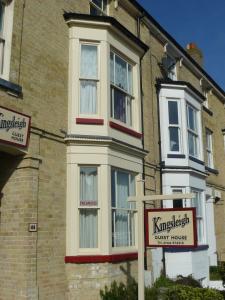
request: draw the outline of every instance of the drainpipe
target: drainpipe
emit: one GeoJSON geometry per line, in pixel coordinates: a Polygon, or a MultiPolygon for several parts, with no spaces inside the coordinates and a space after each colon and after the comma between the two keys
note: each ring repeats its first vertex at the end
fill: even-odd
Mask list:
{"type": "MultiPolygon", "coordinates": [[[[157,110],[158,128],[158,136],[159,154],[159,160],[160,178],[160,194],[163,194],[163,190],[162,185],[163,182],[162,177],[162,173],[163,167],[165,163],[162,160],[161,140],[161,136],[160,119],[160,105],[159,101],[160,83],[158,78],[157,80],[156,86],[157,100],[157,110]]],[[[162,255],[163,271],[163,275],[166,276],[166,268],[165,255],[165,251],[163,247],[162,250],[162,255]]],[[[161,201],[161,209],[163,206],[163,201],[161,201]]]]}
{"type": "MultiPolygon", "coordinates": [[[[144,130],[143,105],[143,92],[142,75],[142,61],[145,54],[145,53],[141,56],[140,61],[140,82],[141,100],[141,118],[142,136],[142,146],[144,150],[144,130]]],[[[140,29],[141,21],[145,16],[144,12],[142,15],[137,18],[137,36],[140,40],[140,29]]],[[[145,172],[144,170],[145,160],[143,157],[142,162],[143,169],[142,171],[142,175],[144,187],[144,196],[145,194],[145,172]]],[[[145,255],[144,260],[144,269],[147,270],[147,256],[145,255]]],[[[146,254],[146,247],[145,249],[145,254],[146,254]]],[[[144,210],[145,208],[145,203],[144,205],[144,210]]],[[[145,232],[144,235],[145,237],[145,232]]]]}

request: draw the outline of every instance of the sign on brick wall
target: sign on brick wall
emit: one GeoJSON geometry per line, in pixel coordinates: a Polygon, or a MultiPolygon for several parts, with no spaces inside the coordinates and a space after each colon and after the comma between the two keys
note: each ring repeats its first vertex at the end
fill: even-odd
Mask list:
{"type": "Polygon", "coordinates": [[[197,240],[196,223],[195,208],[185,208],[181,209],[154,209],[146,210],[145,216],[146,232],[146,246],[149,247],[180,247],[178,248],[187,247],[197,247],[197,240]]]}
{"type": "Polygon", "coordinates": [[[15,146],[25,148],[23,147],[27,147],[29,137],[30,127],[30,122],[31,118],[28,116],[9,109],[0,106],[0,143],[15,145],[15,146]]]}

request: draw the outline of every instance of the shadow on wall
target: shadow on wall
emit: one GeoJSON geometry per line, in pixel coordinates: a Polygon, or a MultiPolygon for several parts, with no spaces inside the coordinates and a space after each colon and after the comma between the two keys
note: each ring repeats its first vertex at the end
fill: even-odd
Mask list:
{"type": "Polygon", "coordinates": [[[3,153],[5,152],[0,152],[0,200],[2,199],[3,195],[2,191],[4,187],[10,178],[17,167],[23,159],[23,156],[14,156],[9,154],[3,153]]]}

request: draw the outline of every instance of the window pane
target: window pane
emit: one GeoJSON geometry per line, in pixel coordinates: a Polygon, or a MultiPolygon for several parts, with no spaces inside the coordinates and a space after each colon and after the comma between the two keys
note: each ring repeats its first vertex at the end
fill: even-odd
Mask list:
{"type": "Polygon", "coordinates": [[[97,188],[97,168],[95,167],[81,167],[80,170],[80,205],[83,206],[87,205],[88,206],[96,206],[97,204],[97,199],[98,195],[97,188]]]}
{"type": "Polygon", "coordinates": [[[93,45],[81,45],[81,72],[80,76],[83,78],[88,79],[97,79],[97,46],[93,45]]]}
{"type": "Polygon", "coordinates": [[[188,133],[188,140],[189,154],[193,156],[197,156],[198,152],[197,142],[197,138],[193,133],[189,132],[188,133]]]}
{"type": "Polygon", "coordinates": [[[101,9],[102,9],[102,0],[92,0],[93,3],[101,9]]]}
{"type": "Polygon", "coordinates": [[[175,127],[171,127],[169,128],[170,144],[170,151],[179,151],[179,128],[175,127]]]}
{"type": "Polygon", "coordinates": [[[119,87],[125,90],[126,91],[128,91],[127,78],[127,63],[122,59],[118,56],[116,54],[115,59],[115,84],[119,87]]]}
{"type": "Polygon", "coordinates": [[[114,246],[120,247],[123,246],[128,246],[128,213],[127,211],[123,211],[117,210],[113,213],[115,214],[114,219],[115,224],[114,225],[115,230],[113,233],[113,237],[114,243],[113,241],[114,246]]]}
{"type": "Polygon", "coordinates": [[[178,107],[177,102],[173,101],[168,101],[169,118],[169,124],[179,124],[178,117],[178,107]]]}
{"type": "Polygon", "coordinates": [[[80,235],[79,233],[80,239],[80,248],[97,248],[98,246],[98,226],[97,209],[81,209],[80,212],[80,235]]]}
{"type": "Polygon", "coordinates": [[[0,31],[2,34],[3,28],[3,24],[4,12],[4,8],[5,8],[4,4],[0,1],[0,31]]]}
{"type": "Polygon", "coordinates": [[[114,82],[114,55],[111,51],[110,53],[110,79],[113,84],[114,82]]]}
{"type": "Polygon", "coordinates": [[[128,91],[132,96],[133,92],[133,85],[132,70],[132,66],[128,64],[128,91]]]}
{"type": "Polygon", "coordinates": [[[129,194],[129,177],[128,173],[121,172],[117,172],[117,205],[116,203],[117,208],[128,208],[128,203],[127,199],[129,194]]]}
{"type": "Polygon", "coordinates": [[[114,89],[114,118],[121,121],[121,122],[126,123],[126,94],[116,89],[114,89]]]}
{"type": "Polygon", "coordinates": [[[81,80],[80,87],[80,113],[85,114],[96,114],[97,112],[97,83],[98,82],[94,81],[81,80]]]}
{"type": "Polygon", "coordinates": [[[192,107],[188,106],[188,127],[194,131],[196,131],[196,113],[194,109],[192,107]]]}
{"type": "Polygon", "coordinates": [[[112,201],[111,205],[112,207],[116,207],[116,174],[115,170],[112,170],[111,173],[111,203],[112,201]]]}

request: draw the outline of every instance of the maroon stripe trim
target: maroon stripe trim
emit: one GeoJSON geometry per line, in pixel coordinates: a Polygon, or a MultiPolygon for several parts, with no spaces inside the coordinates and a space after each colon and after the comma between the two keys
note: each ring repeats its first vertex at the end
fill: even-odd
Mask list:
{"type": "Polygon", "coordinates": [[[109,123],[110,127],[122,132],[134,137],[141,139],[140,138],[142,137],[142,133],[137,132],[131,129],[124,126],[118,124],[114,122],[110,121],[109,123]]]}
{"type": "Polygon", "coordinates": [[[80,124],[93,125],[102,125],[104,124],[104,120],[102,119],[85,118],[84,118],[76,118],[76,124],[80,124]]]}
{"type": "Polygon", "coordinates": [[[126,261],[137,260],[138,256],[139,255],[135,252],[136,253],[115,254],[109,255],[98,255],[80,256],[66,256],[65,259],[65,263],[78,263],[76,264],[85,263],[104,263],[108,262],[110,263],[126,261]]]}

